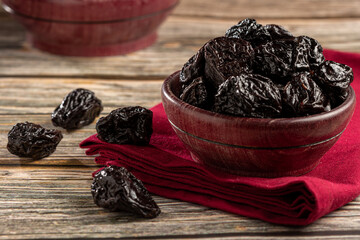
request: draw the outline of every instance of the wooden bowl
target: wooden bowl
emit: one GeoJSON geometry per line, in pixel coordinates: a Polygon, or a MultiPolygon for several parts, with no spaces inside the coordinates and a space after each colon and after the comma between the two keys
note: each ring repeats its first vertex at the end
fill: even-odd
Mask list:
{"type": "Polygon", "coordinates": [[[162,88],[162,101],[169,121],[178,136],[184,143],[190,152],[194,161],[210,167],[243,176],[266,177],[275,177],[301,175],[311,171],[318,164],[320,159],[336,142],[347,126],[354,112],[356,99],[354,91],[350,86],[349,95],[345,102],[331,111],[304,117],[263,119],[257,118],[249,118],[229,116],[204,110],[188,104],[179,99],[179,72],[175,72],[164,81],[162,88]]]}
{"type": "Polygon", "coordinates": [[[37,48],[55,54],[75,56],[103,56],[124,54],[144,48],[153,44],[156,39],[156,30],[178,3],[178,0],[148,0],[144,1],[132,0],[61,0],[57,1],[51,0],[3,0],[3,5],[4,9],[13,15],[26,29],[28,34],[28,40],[37,48]]]}

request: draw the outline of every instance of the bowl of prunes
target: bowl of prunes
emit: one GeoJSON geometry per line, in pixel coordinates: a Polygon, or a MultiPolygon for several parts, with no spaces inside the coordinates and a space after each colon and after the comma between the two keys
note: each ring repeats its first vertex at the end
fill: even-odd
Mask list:
{"type": "Polygon", "coordinates": [[[165,20],[176,6],[179,0],[149,0],[143,1],[123,0],[20,0],[3,0],[2,4],[5,10],[13,15],[16,20],[25,27],[27,34],[27,41],[33,46],[41,50],[55,54],[71,56],[104,56],[125,54],[148,47],[154,43],[157,37],[157,29],[165,20]]]}
{"type": "Polygon", "coordinates": [[[243,176],[262,177],[271,177],[294,176],[305,174],[315,168],[324,154],[334,145],[346,128],[354,112],[356,100],[354,91],[350,85],[353,80],[353,73],[350,66],[324,59],[323,49],[317,40],[307,36],[294,36],[284,28],[275,24],[261,25],[253,19],[244,19],[227,30],[224,36],[212,39],[203,45],[196,54],[185,63],[181,70],[174,73],[165,80],[162,87],[162,102],[171,126],[190,152],[193,160],[208,167],[243,176]]]}

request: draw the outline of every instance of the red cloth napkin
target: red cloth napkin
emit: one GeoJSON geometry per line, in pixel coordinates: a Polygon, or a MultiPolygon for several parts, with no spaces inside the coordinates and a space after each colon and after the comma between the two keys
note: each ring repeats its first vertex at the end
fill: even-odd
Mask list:
{"type": "MultiPolygon", "coordinates": [[[[360,120],[359,103],[347,129],[333,147],[323,157],[319,165],[312,171],[304,175],[295,177],[267,178],[261,178],[241,177],[214,170],[210,170],[192,161],[189,153],[175,134],[167,120],[163,107],[160,104],[152,108],[154,114],[153,123],[154,132],[149,146],[138,146],[109,144],[101,141],[94,135],[80,143],[80,148],[87,148],[86,155],[97,155],[95,160],[98,164],[107,165],[112,164],[126,167],[137,177],[142,180],[149,191],[155,194],[169,198],[173,198],[195,203],[222,210],[279,224],[300,225],[306,225],[351,201],[360,194],[360,120]]],[[[325,50],[325,58],[352,66],[356,80],[351,85],[360,96],[360,55],[356,54],[325,50]]]]}

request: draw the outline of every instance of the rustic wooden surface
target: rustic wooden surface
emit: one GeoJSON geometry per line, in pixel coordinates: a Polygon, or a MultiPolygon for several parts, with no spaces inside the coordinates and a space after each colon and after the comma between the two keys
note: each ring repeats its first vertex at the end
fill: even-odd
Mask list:
{"type": "Polygon", "coordinates": [[[123,213],[109,213],[95,206],[90,193],[91,173],[98,168],[91,157],[85,156],[84,151],[77,147],[78,143],[95,132],[94,123],[76,132],[66,132],[56,152],[49,157],[38,161],[30,161],[21,159],[8,153],[6,149],[8,131],[16,122],[31,121],[51,128],[50,115],[54,108],[69,91],[78,87],[90,88],[102,99],[105,106],[102,116],[119,106],[134,105],[152,106],[160,101],[160,87],[163,79],[178,68],[208,39],[223,34],[226,29],[244,17],[255,17],[262,23],[277,23],[289,28],[295,35],[306,34],[318,39],[324,47],[348,51],[360,52],[360,6],[358,0],[296,0],[292,1],[240,0],[182,0],[175,12],[160,29],[158,42],[150,48],[125,56],[89,59],[61,57],[48,54],[33,49],[24,42],[25,34],[23,28],[2,11],[0,13],[0,239],[98,238],[169,239],[203,238],[208,239],[360,239],[360,198],[306,227],[291,227],[276,225],[184,202],[154,196],[162,210],[162,214],[157,218],[149,220],[138,219],[131,214],[123,213]]]}

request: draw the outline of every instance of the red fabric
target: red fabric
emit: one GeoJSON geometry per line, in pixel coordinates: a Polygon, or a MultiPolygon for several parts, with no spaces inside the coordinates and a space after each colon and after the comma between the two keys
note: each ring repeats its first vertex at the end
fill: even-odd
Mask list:
{"type": "MultiPolygon", "coordinates": [[[[330,151],[323,156],[319,165],[312,171],[304,175],[296,177],[285,177],[268,179],[262,178],[241,177],[207,169],[193,162],[188,152],[172,130],[167,120],[163,107],[160,104],[152,108],[154,115],[153,122],[154,132],[149,146],[137,146],[109,144],[101,141],[94,135],[83,141],[79,147],[87,148],[86,155],[97,155],[95,161],[101,165],[113,164],[127,167],[137,177],[143,181],[150,192],[162,196],[196,203],[218,209],[279,224],[302,225],[308,224],[351,201],[360,194],[360,118],[359,103],[357,106],[353,117],[347,129],[330,151]]],[[[326,50],[325,55],[328,59],[343,63],[353,67],[355,79],[352,85],[356,93],[360,96],[360,54],[355,54],[326,50]]]]}

